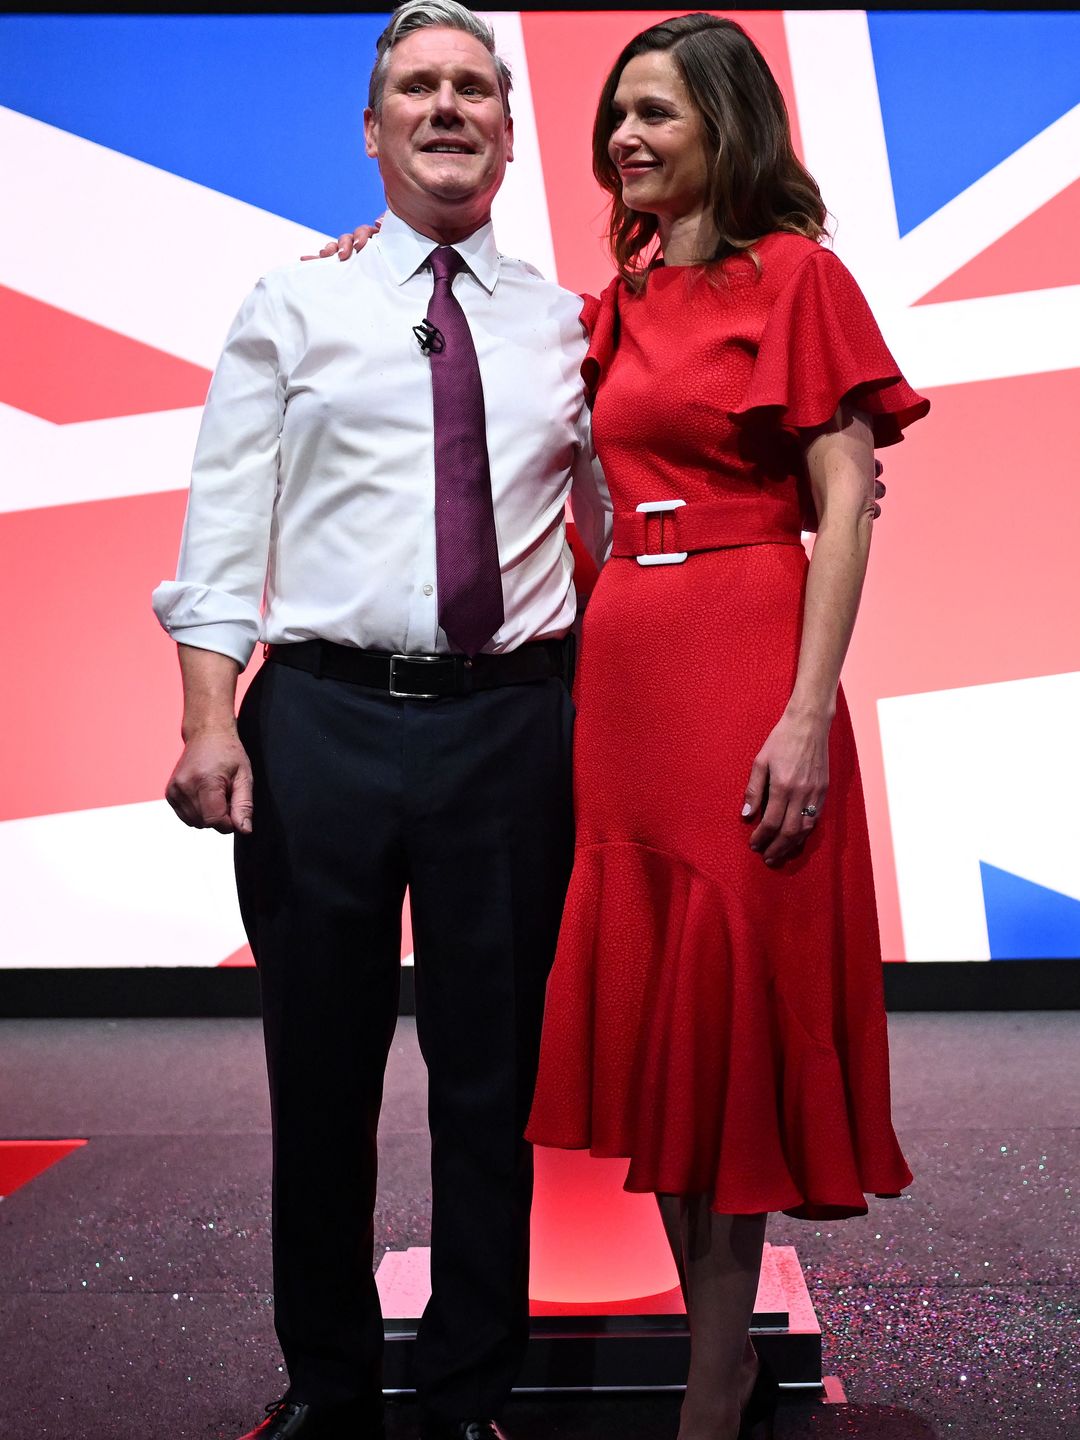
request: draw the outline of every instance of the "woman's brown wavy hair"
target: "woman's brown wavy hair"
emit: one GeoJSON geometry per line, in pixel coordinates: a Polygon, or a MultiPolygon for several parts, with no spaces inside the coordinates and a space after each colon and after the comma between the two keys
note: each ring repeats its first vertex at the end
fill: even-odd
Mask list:
{"type": "Polygon", "coordinates": [[[612,197],[609,230],[610,248],[621,277],[637,289],[641,284],[659,227],[656,216],[628,209],[622,200],[619,174],[607,151],[615,125],[613,103],[620,76],[630,60],[652,51],[669,51],[704,122],[709,168],[709,201],[719,240],[712,260],[750,249],[756,241],[777,230],[794,232],[816,240],[822,236],[827,213],[816,182],[794,153],[786,107],[781,92],[760,51],[736,22],[699,12],[667,20],[642,32],[623,49],[603,86],[593,130],[593,171],[598,182],[612,197]]]}

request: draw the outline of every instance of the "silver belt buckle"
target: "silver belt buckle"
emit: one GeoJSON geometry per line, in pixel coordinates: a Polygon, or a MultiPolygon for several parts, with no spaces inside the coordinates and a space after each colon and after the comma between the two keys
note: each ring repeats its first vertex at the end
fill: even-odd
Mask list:
{"type": "Polygon", "coordinates": [[[390,657],[389,695],[394,698],[407,698],[428,700],[441,698],[436,692],[417,692],[396,689],[396,665],[398,661],[407,663],[424,664],[439,663],[449,658],[443,656],[393,653],[390,657]]]}
{"type": "MultiPolygon", "coordinates": [[[[687,560],[689,552],[664,552],[656,554],[640,554],[634,557],[639,565],[646,566],[681,564],[687,560]]],[[[671,512],[686,505],[685,501],[681,499],[640,503],[636,508],[636,513],[655,514],[671,512]]]]}

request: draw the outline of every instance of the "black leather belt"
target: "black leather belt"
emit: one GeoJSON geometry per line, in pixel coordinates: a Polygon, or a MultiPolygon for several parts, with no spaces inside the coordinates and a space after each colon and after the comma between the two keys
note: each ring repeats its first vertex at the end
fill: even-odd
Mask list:
{"type": "Polygon", "coordinates": [[[318,677],[344,681],[378,690],[392,697],[427,700],[464,695],[501,686],[533,682],[551,678],[561,678],[568,686],[572,683],[573,639],[570,635],[564,639],[532,642],[502,654],[481,654],[471,659],[463,655],[395,654],[364,650],[321,640],[266,646],[265,657],[270,661],[306,671],[318,677]]]}

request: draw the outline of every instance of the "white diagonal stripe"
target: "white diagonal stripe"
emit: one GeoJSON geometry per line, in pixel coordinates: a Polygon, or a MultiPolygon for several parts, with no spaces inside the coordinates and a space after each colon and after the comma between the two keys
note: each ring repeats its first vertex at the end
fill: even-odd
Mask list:
{"type": "Polygon", "coordinates": [[[215,365],[229,324],[241,301],[262,273],[317,249],[326,238],[305,227],[4,107],[0,107],[0,189],[7,218],[0,230],[0,283],[209,369],[215,365]]]}
{"type": "Polygon", "coordinates": [[[896,297],[912,304],[1055,197],[1080,177],[1080,104],[1015,151],[901,239],[896,297]]]}
{"type": "Polygon", "coordinates": [[[1080,774],[1072,767],[1055,767],[1052,804],[1046,804],[1047,757],[1070,755],[1074,747],[1077,716],[1080,712],[1080,673],[1068,673],[882,699],[877,702],[907,958],[911,960],[986,960],[990,954],[979,863],[983,861],[1080,899],[1080,836],[1072,819],[1080,802],[1080,774]]]}
{"type": "Polygon", "coordinates": [[[889,345],[913,386],[929,387],[1080,368],[1080,286],[1067,286],[923,306],[912,304],[1080,177],[1080,105],[1068,112],[902,238],[899,234],[868,26],[864,12],[785,12],[785,24],[806,158],[835,220],[834,248],[862,285],[889,345]]]}
{"type": "Polygon", "coordinates": [[[508,167],[504,184],[494,202],[492,213],[498,246],[502,253],[529,262],[549,280],[557,279],[546,192],[520,12],[477,12],[494,30],[498,52],[510,67],[513,80],[511,103],[514,122],[514,162],[508,167]]]}
{"type": "Polygon", "coordinates": [[[4,456],[0,474],[0,513],[182,489],[189,486],[191,460],[202,412],[199,407],[98,420],[60,426],[0,403],[0,452],[4,456]]]}
{"type": "Polygon", "coordinates": [[[877,317],[903,372],[916,389],[1080,368],[1080,286],[1070,286],[892,310],[877,317]]]}
{"type": "Polygon", "coordinates": [[[218,965],[245,942],[234,888],[231,841],[213,832],[187,829],[163,800],[0,822],[0,872],[5,876],[4,965],[19,968],[218,965]]]}
{"type": "Polygon", "coordinates": [[[874,308],[893,302],[895,253],[899,236],[889,164],[866,14],[860,11],[810,11],[784,11],[784,22],[806,164],[815,177],[834,222],[834,248],[856,276],[874,308]]]}

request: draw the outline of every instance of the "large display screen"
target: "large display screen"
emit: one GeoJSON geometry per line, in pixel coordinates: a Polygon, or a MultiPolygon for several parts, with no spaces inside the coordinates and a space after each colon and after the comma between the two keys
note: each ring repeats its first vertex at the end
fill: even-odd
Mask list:
{"type": "MultiPolygon", "coordinates": [[[[22,16],[0,17],[0,864],[5,894],[0,966],[214,966],[246,958],[226,838],[184,829],[160,797],[178,750],[179,689],[174,650],[150,612],[150,590],[174,571],[190,459],[209,376],[231,317],[258,276],[382,211],[378,172],[362,152],[361,119],[374,44],[387,16],[22,16]]],[[[1080,479],[1076,435],[1080,366],[1080,14],[883,12],[732,12],[763,48],[787,99],[799,148],[831,209],[834,247],[861,283],[910,382],[933,400],[932,416],[884,456],[888,489],[844,682],[857,730],[868,804],[886,959],[984,961],[1080,955],[1080,563],[1080,479]]],[[[494,212],[499,244],[574,290],[599,290],[609,278],[601,195],[589,173],[592,114],[606,70],[628,38],[669,11],[497,12],[490,17],[513,73],[516,158],[494,212]]]]}

